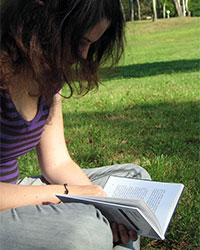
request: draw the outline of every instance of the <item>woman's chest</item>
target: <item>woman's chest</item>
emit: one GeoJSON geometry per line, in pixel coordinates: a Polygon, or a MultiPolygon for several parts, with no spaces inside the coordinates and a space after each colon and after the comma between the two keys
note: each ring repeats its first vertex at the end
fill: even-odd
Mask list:
{"type": "Polygon", "coordinates": [[[38,112],[39,108],[39,97],[34,97],[26,96],[21,99],[22,100],[18,99],[13,102],[16,108],[16,109],[21,116],[22,116],[25,121],[33,121],[36,116],[38,112]]]}

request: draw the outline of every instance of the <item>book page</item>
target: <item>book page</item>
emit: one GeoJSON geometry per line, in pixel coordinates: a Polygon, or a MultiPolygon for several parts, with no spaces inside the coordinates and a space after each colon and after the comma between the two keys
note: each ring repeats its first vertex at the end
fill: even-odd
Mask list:
{"type": "Polygon", "coordinates": [[[144,180],[134,179],[119,177],[111,176],[108,180],[104,188],[104,192],[105,191],[109,197],[118,198],[128,199],[141,200],[145,201],[154,213],[159,221],[162,231],[165,232],[170,221],[172,215],[184,186],[183,184],[169,183],[163,182],[159,182],[144,180]]]}

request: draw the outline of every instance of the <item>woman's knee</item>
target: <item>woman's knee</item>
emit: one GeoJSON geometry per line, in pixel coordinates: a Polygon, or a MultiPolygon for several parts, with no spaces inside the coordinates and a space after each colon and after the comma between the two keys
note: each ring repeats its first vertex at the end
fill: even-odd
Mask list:
{"type": "Polygon", "coordinates": [[[66,223],[67,230],[64,244],[68,245],[69,249],[78,250],[82,249],[93,250],[112,250],[112,244],[113,240],[112,238],[112,234],[109,223],[105,217],[101,214],[99,210],[96,209],[92,206],[83,206],[83,210],[81,207],[82,212],[78,211],[77,212],[74,220],[70,220],[70,222],[66,223]]]}
{"type": "Polygon", "coordinates": [[[151,180],[151,178],[148,172],[147,171],[147,170],[140,166],[132,163],[128,163],[130,164],[122,164],[122,167],[125,167],[123,168],[128,170],[126,171],[130,171],[130,176],[132,172],[132,174],[134,178],[145,179],[151,180]]]}
{"type": "Polygon", "coordinates": [[[108,170],[110,175],[113,175],[118,176],[131,178],[144,179],[148,179],[150,180],[151,178],[148,172],[142,167],[138,165],[131,163],[125,163],[127,164],[122,164],[109,166],[110,169],[108,170]]]}

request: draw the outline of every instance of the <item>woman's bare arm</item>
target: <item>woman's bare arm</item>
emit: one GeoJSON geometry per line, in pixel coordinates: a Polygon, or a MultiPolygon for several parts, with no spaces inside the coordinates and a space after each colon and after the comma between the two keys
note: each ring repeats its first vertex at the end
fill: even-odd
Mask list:
{"type": "Polygon", "coordinates": [[[64,134],[63,122],[62,109],[61,97],[58,93],[54,99],[50,112],[49,119],[44,129],[40,142],[37,147],[38,157],[42,173],[48,182],[54,184],[59,184],[68,183],[68,185],[93,185],[89,179],[79,166],[72,160],[68,152],[65,141],[64,134]]]}
{"type": "MultiPolygon", "coordinates": [[[[56,194],[65,194],[65,189],[64,185],[49,185],[33,186],[4,183],[0,182],[0,211],[13,208],[30,205],[41,205],[56,204],[61,202],[56,196],[56,194]]],[[[82,186],[77,185],[73,186],[68,186],[69,194],[71,195],[79,193],[81,195],[87,195],[104,196],[105,194],[103,190],[100,186],[94,185],[86,185],[82,186]]]]}
{"type": "Polygon", "coordinates": [[[14,184],[4,183],[0,182],[0,190],[1,194],[0,199],[0,211],[17,207],[29,205],[40,205],[52,203],[59,203],[59,199],[54,195],[60,193],[64,194],[65,190],[63,185],[56,185],[34,186],[26,186],[14,184]]]}

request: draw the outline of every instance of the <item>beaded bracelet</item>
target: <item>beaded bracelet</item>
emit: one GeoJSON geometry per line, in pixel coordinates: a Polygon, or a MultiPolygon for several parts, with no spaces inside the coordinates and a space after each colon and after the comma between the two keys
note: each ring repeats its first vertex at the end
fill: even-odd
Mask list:
{"type": "Polygon", "coordinates": [[[65,190],[65,194],[68,194],[69,192],[68,188],[67,187],[67,183],[62,184],[64,185],[65,190]]]}

